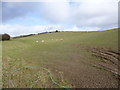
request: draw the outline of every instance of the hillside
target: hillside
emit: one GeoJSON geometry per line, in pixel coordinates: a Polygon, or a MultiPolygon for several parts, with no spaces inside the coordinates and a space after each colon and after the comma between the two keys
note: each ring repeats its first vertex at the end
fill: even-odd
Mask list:
{"type": "Polygon", "coordinates": [[[113,88],[117,87],[118,83],[118,79],[117,78],[118,72],[117,68],[118,64],[118,60],[117,58],[119,54],[118,51],[118,32],[117,28],[112,30],[96,32],[62,32],[34,35],[26,37],[13,39],[9,41],[4,41],[2,42],[3,64],[3,87],[5,88],[9,87],[10,88],[16,87],[39,88],[70,88],[74,87],[85,88],[113,88]]]}

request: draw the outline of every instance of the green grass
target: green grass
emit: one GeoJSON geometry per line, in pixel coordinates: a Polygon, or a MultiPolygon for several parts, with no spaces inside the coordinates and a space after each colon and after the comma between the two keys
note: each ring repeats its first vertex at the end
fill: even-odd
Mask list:
{"type": "MultiPolygon", "coordinates": [[[[78,64],[85,63],[96,62],[95,58],[90,55],[92,54],[85,49],[86,48],[96,47],[101,48],[107,48],[117,52],[118,48],[118,30],[116,29],[117,30],[112,30],[97,32],[66,32],[50,33],[38,35],[35,35],[27,37],[13,39],[9,41],[6,41],[2,42],[3,56],[3,75],[4,73],[3,79],[3,83],[4,83],[3,87],[30,87],[30,86],[43,88],[48,87],[57,87],[61,88],[59,86],[54,84],[50,79],[48,72],[41,68],[47,68],[53,76],[54,80],[67,88],[73,87],[69,80],[64,77],[64,73],[61,77],[61,73],[55,73],[55,69],[51,67],[55,67],[59,66],[59,63],[63,64],[66,63],[74,61],[72,60],[77,60],[78,64]],[[19,76],[14,76],[9,73],[11,73],[15,70],[20,69],[20,68],[24,68],[13,73],[19,76]],[[39,79],[36,85],[35,82],[38,78],[38,77],[42,79],[39,82],[39,79]],[[28,66],[33,67],[37,67],[35,68],[28,68],[28,70],[26,70],[27,65],[28,66]],[[11,84],[9,78],[11,78],[13,84],[11,84]],[[44,42],[40,41],[44,40],[44,42]],[[64,39],[62,40],[59,39],[64,39]]],[[[58,72],[61,72],[59,68],[59,67],[57,68],[58,72]]]]}

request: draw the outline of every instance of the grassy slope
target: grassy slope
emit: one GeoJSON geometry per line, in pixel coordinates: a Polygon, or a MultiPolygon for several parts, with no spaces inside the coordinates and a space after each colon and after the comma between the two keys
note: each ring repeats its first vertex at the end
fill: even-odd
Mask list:
{"type": "MultiPolygon", "coordinates": [[[[37,74],[39,70],[38,68],[45,67],[43,68],[48,68],[55,78],[54,79],[62,85],[66,86],[67,87],[72,87],[71,84],[72,84],[77,87],[115,87],[115,85],[113,85],[117,82],[106,72],[97,70],[88,64],[100,62],[99,61],[99,60],[91,56],[91,53],[86,50],[85,48],[94,47],[103,48],[107,48],[112,50],[117,51],[118,43],[118,31],[116,30],[108,30],[110,31],[94,32],[66,32],[52,33],[37,35],[32,36],[28,37],[14,39],[10,41],[7,41],[3,42],[3,70],[6,77],[2,76],[4,77],[4,83],[5,83],[4,87],[11,87],[7,84],[8,80],[8,77],[11,75],[7,75],[7,72],[11,72],[16,69],[26,66],[33,66],[37,67],[37,69],[32,69],[28,70],[31,72],[25,71],[27,73],[22,72],[22,70],[16,72],[15,75],[17,72],[17,75],[21,75],[22,77],[21,79],[24,79],[25,86],[23,84],[17,85],[18,82],[13,80],[12,82],[15,84],[10,84],[14,87],[29,87],[33,81],[32,85],[33,84],[35,80],[33,79],[26,79],[28,75],[29,76],[37,79],[37,75],[35,78],[36,72],[37,74]],[[105,82],[103,84],[102,81],[98,78],[102,78],[105,82]],[[96,79],[97,77],[98,81],[92,81],[96,79]],[[77,82],[77,78],[80,81],[82,82],[77,82]],[[108,86],[104,84],[108,82],[108,86]],[[81,76],[80,73],[84,73],[81,76]],[[108,75],[108,79],[106,76],[104,75],[108,75]],[[43,40],[46,42],[41,42],[43,40]],[[68,81],[66,83],[65,79],[66,80],[68,81]],[[98,82],[99,83],[101,84],[99,86],[98,82]],[[95,74],[91,73],[95,72],[95,74]],[[59,40],[62,39],[64,40],[59,40]],[[21,72],[22,74],[19,73],[21,72]],[[97,75],[100,74],[102,75],[97,75]],[[86,81],[88,80],[89,82],[86,81]]],[[[43,79],[43,80],[39,81],[39,83],[43,82],[43,85],[34,85],[34,87],[58,87],[57,85],[53,84],[49,78],[48,74],[45,70],[40,70],[41,73],[40,74],[43,79]]],[[[21,81],[19,77],[16,76],[15,78],[21,81]]]]}

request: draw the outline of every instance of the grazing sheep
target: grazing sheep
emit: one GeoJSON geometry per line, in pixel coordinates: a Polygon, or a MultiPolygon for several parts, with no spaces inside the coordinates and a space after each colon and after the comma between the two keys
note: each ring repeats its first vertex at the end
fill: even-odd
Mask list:
{"type": "Polygon", "coordinates": [[[10,35],[6,34],[1,34],[0,36],[0,40],[4,41],[5,40],[10,40],[10,35]]]}
{"type": "Polygon", "coordinates": [[[40,41],[43,42],[44,42],[44,40],[40,41]]]}
{"type": "Polygon", "coordinates": [[[37,41],[36,41],[37,43],[39,42],[37,41]]]}
{"type": "Polygon", "coordinates": [[[59,39],[62,40],[64,39],[59,39]]]}

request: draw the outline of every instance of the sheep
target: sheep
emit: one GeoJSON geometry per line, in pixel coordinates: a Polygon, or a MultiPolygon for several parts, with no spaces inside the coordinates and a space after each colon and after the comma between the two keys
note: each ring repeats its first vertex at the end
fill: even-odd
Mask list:
{"type": "Polygon", "coordinates": [[[44,40],[40,41],[43,42],[44,42],[44,40]]]}
{"type": "Polygon", "coordinates": [[[64,39],[59,39],[62,40],[64,39]]]}
{"type": "Polygon", "coordinates": [[[36,41],[37,43],[39,42],[37,41],[36,41]]]}

